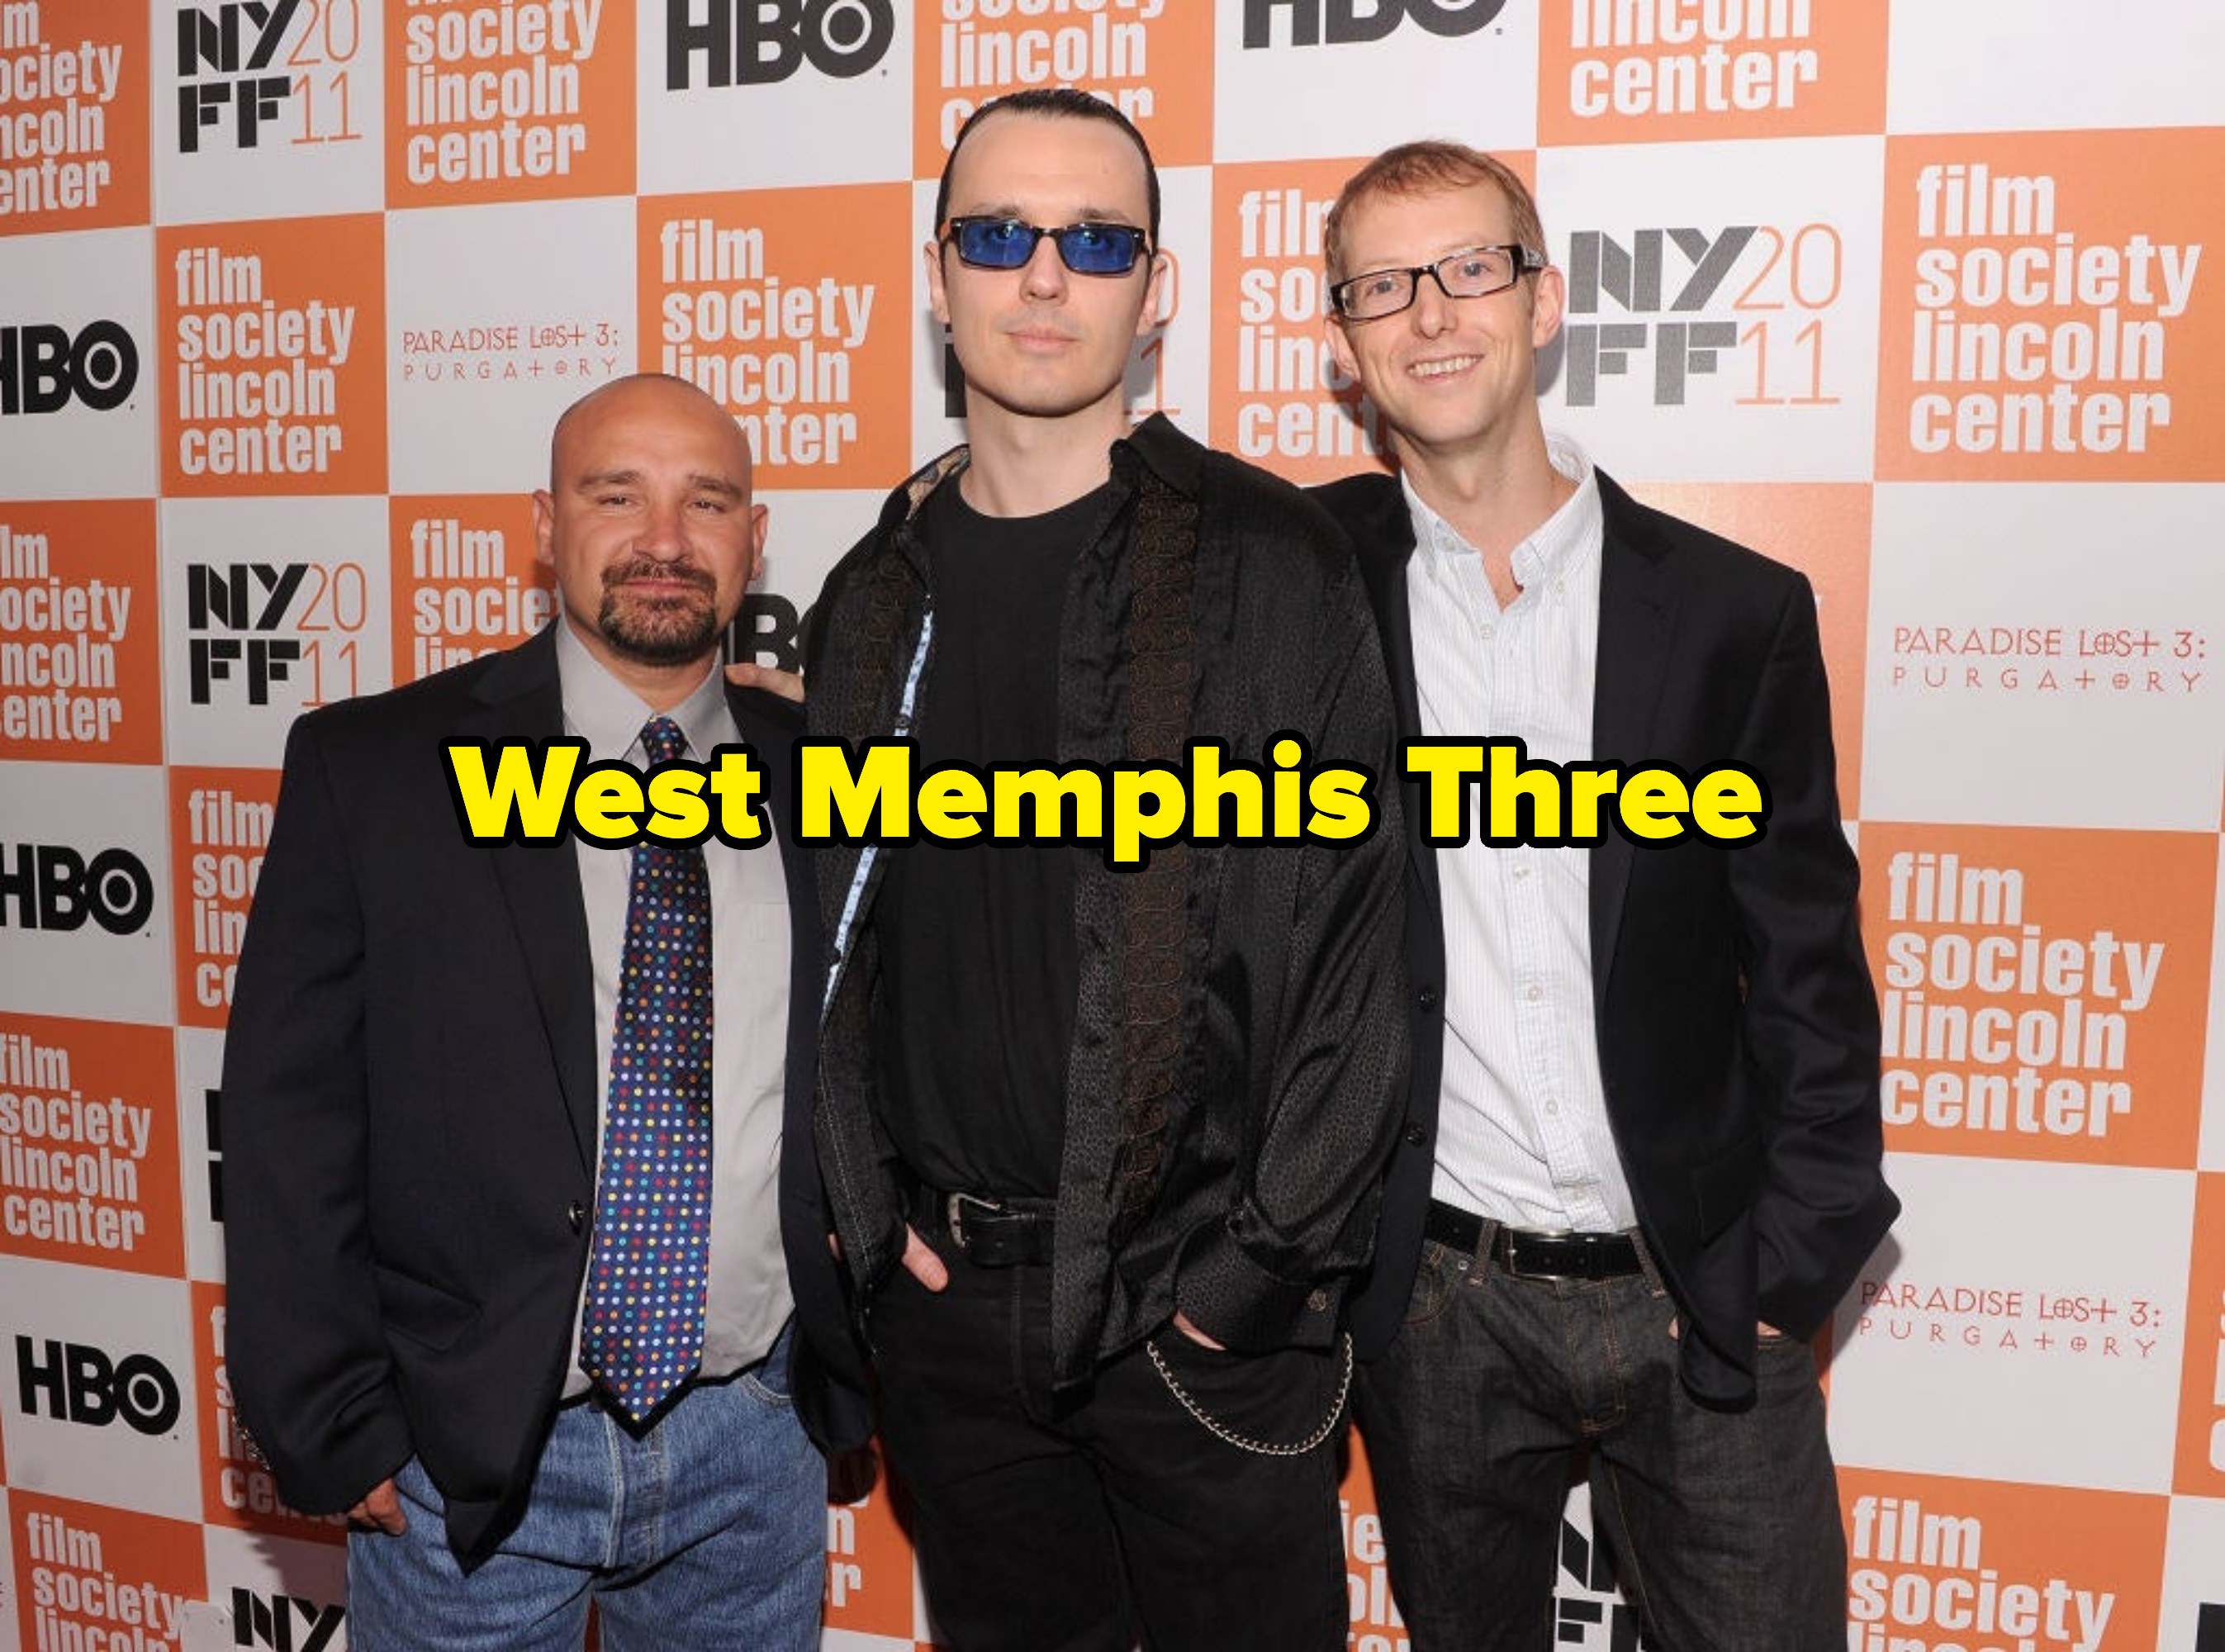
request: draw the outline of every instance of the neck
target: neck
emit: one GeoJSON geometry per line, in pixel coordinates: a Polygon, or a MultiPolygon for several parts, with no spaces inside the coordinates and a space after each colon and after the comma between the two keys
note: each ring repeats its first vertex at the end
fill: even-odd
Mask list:
{"type": "Polygon", "coordinates": [[[1049,417],[1018,414],[968,396],[969,463],[960,481],[966,502],[985,515],[1010,518],[1040,515],[1063,506],[1102,486],[1110,476],[1110,448],[1129,429],[1124,400],[1118,388],[1107,398],[1074,414],[1049,417]]]}
{"type": "Polygon", "coordinates": [[[717,662],[717,645],[700,657],[673,665],[648,664],[616,653],[605,640],[574,626],[567,615],[566,620],[575,638],[598,662],[656,714],[666,713],[692,696],[717,662]]]}
{"type": "Polygon", "coordinates": [[[1504,441],[1438,448],[1399,440],[1395,443],[1400,465],[1417,495],[1482,556],[1495,586],[1512,586],[1511,559],[1513,550],[1529,537],[1574,494],[1576,485],[1552,466],[1541,426],[1533,422],[1504,441]]]}

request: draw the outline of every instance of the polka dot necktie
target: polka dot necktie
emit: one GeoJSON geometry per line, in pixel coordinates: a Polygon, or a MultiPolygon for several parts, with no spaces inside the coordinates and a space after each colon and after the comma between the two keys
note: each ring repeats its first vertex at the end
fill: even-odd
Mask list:
{"type": "MultiPolygon", "coordinates": [[[[629,1418],[644,1420],[700,1363],[705,1318],[710,1217],[712,997],[711,912],[707,870],[700,846],[675,847],[645,838],[634,848],[599,1178],[598,1207],[581,1337],[582,1365],[629,1418]]],[[[640,740],[652,766],[684,754],[686,738],[669,718],[657,717],[643,727],[640,740]]]]}

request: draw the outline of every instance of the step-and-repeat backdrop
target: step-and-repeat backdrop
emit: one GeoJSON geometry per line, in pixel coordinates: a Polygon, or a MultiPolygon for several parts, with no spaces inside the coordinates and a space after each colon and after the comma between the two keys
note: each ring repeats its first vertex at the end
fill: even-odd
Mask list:
{"type": "MultiPolygon", "coordinates": [[[[225,1371],[219,1073],[227,1000],[291,717],[521,639],[550,615],[523,505],[567,402],[637,368],[682,373],[723,399],[755,441],[772,547],[736,645],[784,666],[823,573],[896,479],[960,434],[917,257],[947,142],[977,102],[1012,87],[1076,82],[1115,100],[1149,136],[1165,173],[1166,315],[1133,359],[1133,404],[1304,482],[1374,463],[1374,423],[1321,348],[1320,221],[1341,179],[1381,146],[1442,134],[1499,151],[1535,179],[1570,303],[1543,391],[1549,416],[1644,496],[1803,567],[1816,581],[1886,1038],[1885,1115],[1905,1217],[1837,1317],[1828,1384],[1850,1542],[1848,1652],[2225,1652],[2225,1068],[2217,893],[2225,793],[2225,16],[2208,0],[0,0],[0,1646],[338,1648],[345,1637],[339,1530],[288,1509],[242,1448],[225,1371]]],[[[829,1514],[828,1646],[879,1652],[930,1642],[902,1534],[881,1488],[829,1514]]],[[[1634,1647],[1577,1497],[1569,1509],[1558,1611],[1564,1648],[1634,1647]]],[[[1354,1647],[1403,1648],[1362,1460],[1347,1505],[1354,1647]]]]}

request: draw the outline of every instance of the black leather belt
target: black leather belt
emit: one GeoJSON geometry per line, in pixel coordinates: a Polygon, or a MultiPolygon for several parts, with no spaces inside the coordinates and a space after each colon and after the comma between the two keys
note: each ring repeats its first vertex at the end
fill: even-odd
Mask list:
{"type": "Polygon", "coordinates": [[[1626,1233],[1542,1232],[1513,1229],[1432,1199],[1423,1224],[1425,1237],[1456,1251],[1483,1255],[1509,1275],[1541,1280],[1596,1280],[1639,1274],[1642,1268],[1634,1240],[1626,1233]]]}
{"type": "Polygon", "coordinates": [[[993,1268],[1049,1263],[1053,1256],[1055,1199],[983,1195],[920,1188],[913,1197],[913,1223],[948,1234],[960,1252],[978,1267],[993,1268]]]}

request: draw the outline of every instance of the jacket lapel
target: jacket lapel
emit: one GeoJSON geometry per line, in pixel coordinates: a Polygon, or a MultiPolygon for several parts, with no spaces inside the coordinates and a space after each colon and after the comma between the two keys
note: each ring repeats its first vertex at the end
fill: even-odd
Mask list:
{"type": "MultiPolygon", "coordinates": [[[[1645,531],[1640,507],[1603,473],[1598,474],[1604,526],[1593,735],[1593,758],[1629,767],[1648,759],[1674,631],[1677,602],[1664,566],[1664,550],[1645,531]]],[[[1602,1012],[1632,864],[1633,846],[1619,830],[1610,830],[1592,850],[1589,886],[1589,914],[1594,1007],[1602,1012]]]]}
{"type": "MultiPolygon", "coordinates": [[[[574,843],[568,836],[555,843],[504,843],[487,847],[538,1005],[561,1086],[566,1112],[584,1166],[594,1166],[599,1111],[590,946],[574,843]]],[[[553,628],[548,628],[493,665],[476,689],[477,703],[455,726],[458,735],[491,740],[553,738],[564,731],[553,628]]]]}
{"type": "MultiPolygon", "coordinates": [[[[1380,638],[1391,685],[1400,744],[1422,734],[1414,658],[1411,620],[1407,597],[1407,569],[1416,545],[1411,516],[1403,491],[1393,479],[1383,478],[1370,487],[1363,516],[1348,519],[1380,638]]],[[[1434,850],[1423,836],[1423,814],[1419,785],[1403,783],[1409,860],[1420,883],[1433,900],[1438,893],[1434,850]]],[[[1400,784],[1404,777],[1391,776],[1385,781],[1400,784]]]]}

